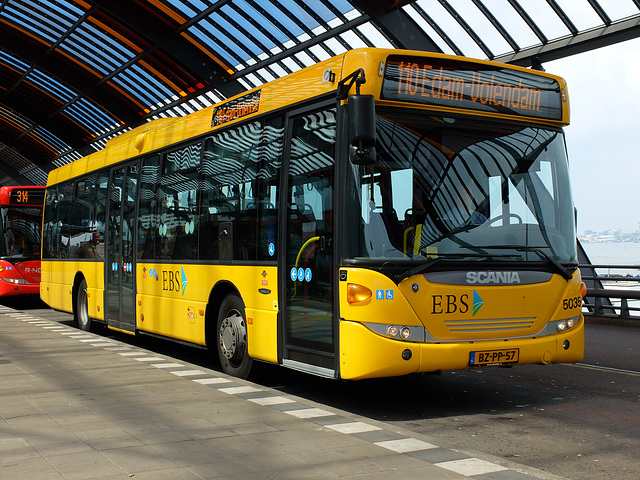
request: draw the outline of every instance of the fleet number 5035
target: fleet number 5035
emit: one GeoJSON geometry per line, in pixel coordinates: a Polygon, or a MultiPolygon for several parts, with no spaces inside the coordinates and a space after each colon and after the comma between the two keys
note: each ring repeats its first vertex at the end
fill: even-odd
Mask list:
{"type": "Polygon", "coordinates": [[[568,310],[577,308],[581,307],[582,303],[582,297],[578,296],[576,297],[565,299],[563,301],[563,308],[564,310],[568,310]]]}

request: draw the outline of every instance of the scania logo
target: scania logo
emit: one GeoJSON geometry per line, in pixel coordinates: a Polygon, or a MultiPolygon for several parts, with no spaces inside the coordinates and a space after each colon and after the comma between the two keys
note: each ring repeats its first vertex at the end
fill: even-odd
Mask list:
{"type": "Polygon", "coordinates": [[[482,271],[477,272],[467,272],[466,277],[466,282],[469,284],[520,284],[521,282],[518,272],[504,272],[482,271]]]}

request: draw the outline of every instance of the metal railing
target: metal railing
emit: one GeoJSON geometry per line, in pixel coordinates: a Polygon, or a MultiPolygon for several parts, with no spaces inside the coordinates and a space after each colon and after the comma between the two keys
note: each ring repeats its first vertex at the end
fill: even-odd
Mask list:
{"type": "Polygon", "coordinates": [[[603,317],[640,319],[640,265],[605,265],[581,264],[582,279],[587,286],[587,295],[584,300],[583,307],[583,314],[603,317]],[[598,274],[596,270],[607,271],[607,274],[598,274]]]}

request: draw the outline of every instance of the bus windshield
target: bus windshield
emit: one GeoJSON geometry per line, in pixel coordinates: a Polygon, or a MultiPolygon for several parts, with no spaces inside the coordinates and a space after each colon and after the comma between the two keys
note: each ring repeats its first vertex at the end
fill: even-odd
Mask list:
{"type": "Polygon", "coordinates": [[[453,261],[545,262],[574,264],[577,259],[573,205],[570,191],[568,165],[563,134],[560,129],[493,122],[465,117],[443,117],[412,110],[377,107],[377,125],[376,164],[372,166],[351,166],[350,197],[358,207],[349,214],[348,231],[348,257],[357,260],[409,261],[436,258],[453,261]]]}
{"type": "Polygon", "coordinates": [[[40,208],[30,207],[0,207],[0,226],[2,230],[2,238],[0,242],[0,258],[7,260],[31,260],[40,259],[41,235],[42,211],[40,208]]]}

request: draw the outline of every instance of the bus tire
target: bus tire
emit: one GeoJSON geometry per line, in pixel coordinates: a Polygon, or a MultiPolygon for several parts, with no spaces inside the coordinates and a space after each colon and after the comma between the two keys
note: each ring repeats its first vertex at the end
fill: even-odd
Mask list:
{"type": "Polygon", "coordinates": [[[74,311],[74,318],[79,328],[84,331],[90,331],[92,327],[92,320],[88,313],[88,300],[86,280],[82,279],[78,287],[76,298],[76,303],[74,311]]]}
{"type": "Polygon", "coordinates": [[[243,302],[240,297],[234,294],[228,294],[223,300],[218,315],[216,334],[216,342],[218,355],[223,371],[230,375],[244,379],[248,378],[252,368],[253,360],[248,354],[247,331],[247,325],[243,302]]]}

